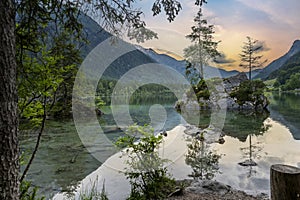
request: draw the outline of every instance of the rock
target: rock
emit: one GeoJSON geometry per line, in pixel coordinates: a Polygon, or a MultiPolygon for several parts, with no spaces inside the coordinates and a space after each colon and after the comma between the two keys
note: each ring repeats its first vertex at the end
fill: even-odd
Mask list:
{"type": "Polygon", "coordinates": [[[98,108],[96,108],[95,111],[97,115],[97,116],[101,116],[105,114],[98,108]]]}
{"type": "MultiPolygon", "coordinates": [[[[222,130],[219,130],[221,129],[215,127],[212,125],[210,125],[210,126],[202,131],[203,133],[204,139],[205,137],[205,142],[209,144],[214,143],[219,143],[221,140],[221,143],[224,135],[225,135],[222,130]]],[[[225,142],[224,140],[223,144],[225,142]]]]}
{"type": "Polygon", "coordinates": [[[192,110],[197,110],[198,111],[202,109],[216,109],[239,110],[263,110],[267,108],[268,102],[267,98],[262,94],[259,100],[259,105],[257,102],[249,102],[251,101],[246,102],[242,105],[239,105],[236,101],[236,99],[233,99],[230,95],[231,92],[237,88],[240,84],[248,79],[246,74],[243,72],[228,78],[220,79],[222,78],[213,78],[205,81],[208,86],[210,94],[210,98],[208,100],[201,98],[198,101],[194,99],[194,100],[189,99],[186,94],[185,94],[181,100],[176,102],[175,108],[180,111],[188,112],[192,110]],[[255,104],[258,104],[256,107],[255,104]]]}
{"type": "Polygon", "coordinates": [[[251,159],[250,160],[246,160],[242,162],[238,163],[239,165],[244,166],[257,166],[257,163],[255,162],[251,159]]]}
{"type": "Polygon", "coordinates": [[[190,136],[195,136],[201,133],[202,131],[203,130],[194,125],[187,125],[185,131],[184,129],[184,133],[190,136]]]}
{"type": "Polygon", "coordinates": [[[201,194],[213,193],[216,194],[223,195],[231,191],[231,187],[222,183],[216,181],[208,180],[205,180],[201,181],[196,181],[194,182],[188,187],[186,189],[187,192],[191,192],[201,194]]]}
{"type": "Polygon", "coordinates": [[[247,80],[248,80],[247,75],[243,72],[241,72],[234,76],[232,76],[228,78],[224,79],[224,81],[223,82],[226,93],[230,93],[233,89],[239,86],[240,84],[241,83],[247,80]]]}

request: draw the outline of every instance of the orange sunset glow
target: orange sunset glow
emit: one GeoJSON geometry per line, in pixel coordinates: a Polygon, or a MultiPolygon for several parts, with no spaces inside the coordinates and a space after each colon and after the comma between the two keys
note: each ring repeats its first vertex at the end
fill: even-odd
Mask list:
{"type": "MultiPolygon", "coordinates": [[[[216,66],[229,70],[238,70],[242,71],[243,69],[238,67],[239,63],[239,54],[243,45],[246,40],[247,35],[264,43],[264,49],[261,53],[268,62],[267,64],[286,53],[296,39],[300,39],[300,22],[299,18],[300,0],[289,0],[285,1],[277,0],[268,0],[264,1],[256,0],[208,0],[208,2],[203,8],[203,13],[209,24],[215,25],[215,41],[221,41],[217,49],[223,53],[228,62],[216,66]]],[[[159,39],[145,42],[142,46],[154,49],[160,49],[159,54],[164,50],[171,53],[178,55],[174,57],[179,60],[183,54],[183,49],[190,45],[190,41],[184,37],[190,33],[190,28],[193,24],[193,18],[199,9],[194,5],[194,1],[182,0],[181,3],[183,8],[174,22],[169,23],[163,13],[158,16],[153,17],[151,11],[151,1],[142,1],[138,3],[145,11],[145,19],[148,27],[158,33],[159,39]]]]}

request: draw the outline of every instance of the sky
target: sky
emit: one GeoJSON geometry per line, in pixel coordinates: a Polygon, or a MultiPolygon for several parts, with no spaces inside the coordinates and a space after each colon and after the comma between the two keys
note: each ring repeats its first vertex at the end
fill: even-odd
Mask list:
{"type": "MultiPolygon", "coordinates": [[[[300,38],[300,0],[208,0],[203,9],[203,13],[209,24],[215,25],[215,41],[221,41],[217,49],[223,54],[222,63],[217,66],[229,70],[244,70],[238,66],[240,63],[239,58],[239,54],[247,36],[258,40],[262,43],[264,47],[261,53],[268,62],[267,64],[283,55],[288,51],[295,40],[300,38]]],[[[173,23],[169,23],[163,12],[160,15],[153,17],[151,10],[153,0],[144,0],[138,1],[136,5],[144,11],[144,17],[148,28],[153,30],[158,33],[159,39],[146,42],[141,45],[147,48],[157,49],[161,53],[165,51],[170,51],[177,55],[178,60],[183,54],[183,49],[190,45],[190,41],[184,37],[191,32],[190,28],[193,24],[193,19],[199,9],[194,4],[195,0],[179,0],[183,8],[173,23]]]]}

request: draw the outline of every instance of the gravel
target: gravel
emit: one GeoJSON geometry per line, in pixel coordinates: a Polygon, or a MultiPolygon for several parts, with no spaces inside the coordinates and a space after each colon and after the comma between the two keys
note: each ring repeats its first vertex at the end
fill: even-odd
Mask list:
{"type": "Polygon", "coordinates": [[[210,193],[203,193],[203,194],[188,192],[184,191],[182,195],[178,196],[173,196],[168,198],[168,200],[265,200],[270,199],[266,196],[268,195],[263,194],[256,196],[249,195],[244,192],[240,191],[230,191],[227,193],[222,195],[218,194],[210,193]]]}

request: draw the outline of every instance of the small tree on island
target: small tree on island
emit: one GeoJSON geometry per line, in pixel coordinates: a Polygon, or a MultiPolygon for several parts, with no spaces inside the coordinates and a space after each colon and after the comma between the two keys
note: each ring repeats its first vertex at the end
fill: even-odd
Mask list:
{"type": "Polygon", "coordinates": [[[247,36],[247,40],[242,47],[242,52],[243,53],[239,54],[241,61],[240,67],[247,68],[249,69],[249,80],[252,80],[252,78],[251,74],[253,69],[261,68],[267,61],[268,60],[261,61],[263,55],[259,55],[257,54],[263,50],[263,44],[259,41],[247,36]]]}
{"type": "MultiPolygon", "coordinates": [[[[184,49],[184,56],[188,62],[187,61],[187,66],[186,70],[189,72],[185,73],[190,76],[198,78],[203,79],[204,77],[204,68],[203,70],[204,64],[208,63],[209,59],[213,59],[221,54],[217,51],[217,46],[220,41],[217,42],[212,39],[214,39],[213,34],[215,33],[214,29],[214,25],[209,25],[206,19],[202,19],[203,14],[202,13],[202,9],[200,8],[195,18],[194,19],[195,25],[191,27],[192,31],[189,35],[186,36],[193,44],[184,49]],[[196,70],[200,72],[200,76],[196,72],[195,74],[196,70]]],[[[190,80],[195,80],[193,78],[190,80]]]]}

